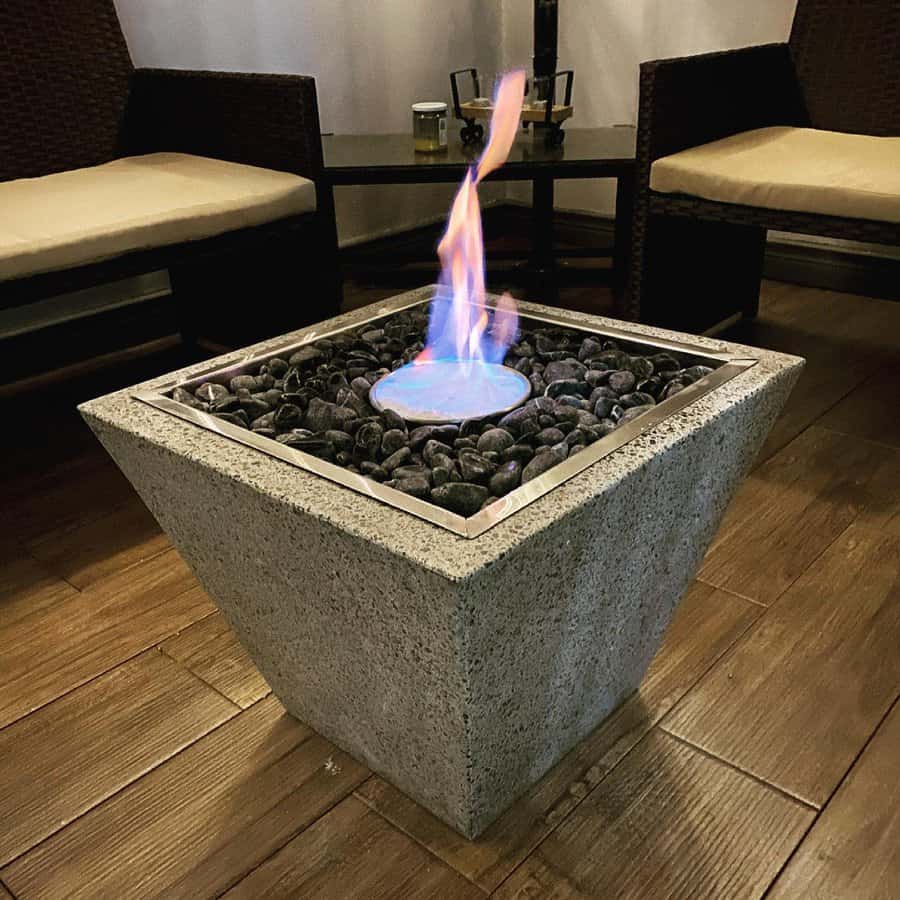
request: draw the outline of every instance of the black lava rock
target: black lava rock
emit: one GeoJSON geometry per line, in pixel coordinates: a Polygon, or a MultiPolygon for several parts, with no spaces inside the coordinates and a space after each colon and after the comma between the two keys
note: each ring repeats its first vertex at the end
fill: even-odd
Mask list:
{"type": "Polygon", "coordinates": [[[583,381],[572,379],[559,379],[549,383],[546,388],[544,393],[546,397],[552,398],[556,398],[566,395],[588,396],[591,390],[590,385],[583,381]]]}
{"type": "Polygon", "coordinates": [[[437,455],[450,455],[454,452],[451,447],[437,440],[431,439],[423,447],[421,453],[424,461],[427,465],[432,466],[436,464],[433,459],[437,455]]]}
{"type": "Polygon", "coordinates": [[[602,419],[608,417],[610,413],[618,404],[617,400],[603,397],[597,400],[594,407],[594,414],[598,419],[602,419]]]}
{"type": "Polygon", "coordinates": [[[389,456],[407,445],[407,435],[405,432],[395,428],[391,428],[383,433],[381,441],[381,451],[384,456],[389,456]]]}
{"type": "Polygon", "coordinates": [[[205,411],[209,409],[209,404],[199,399],[188,391],[178,387],[173,390],[172,398],[176,401],[192,408],[205,411]]]}
{"type": "Polygon", "coordinates": [[[263,401],[254,399],[252,396],[247,398],[241,398],[241,407],[247,414],[251,420],[255,419],[270,411],[271,406],[263,401]]]}
{"type": "Polygon", "coordinates": [[[387,480],[389,476],[382,466],[370,461],[364,461],[360,463],[360,472],[370,478],[378,482],[383,482],[387,480]]]}
{"type": "Polygon", "coordinates": [[[223,412],[215,413],[216,417],[222,420],[239,426],[247,429],[249,425],[249,421],[246,414],[243,410],[238,410],[235,412],[223,412]]]}
{"type": "Polygon", "coordinates": [[[270,359],[266,366],[266,371],[276,379],[284,378],[290,366],[288,362],[280,358],[277,357],[270,359]]]}
{"type": "MultiPolygon", "coordinates": [[[[292,429],[300,427],[304,419],[304,413],[300,408],[292,404],[283,404],[275,413],[273,419],[273,424],[277,431],[288,431],[292,429]]],[[[326,430],[325,429],[312,429],[310,430],[326,430]]]]}
{"type": "Polygon", "coordinates": [[[524,484],[547,471],[555,465],[565,460],[568,455],[568,448],[565,443],[561,443],[549,448],[544,452],[535,456],[525,467],[522,473],[522,483],[524,484]]]}
{"type": "Polygon", "coordinates": [[[512,446],[503,452],[502,456],[505,461],[511,461],[515,460],[526,464],[534,456],[534,450],[530,445],[518,443],[512,446]]]}
{"type": "Polygon", "coordinates": [[[465,420],[460,424],[458,437],[461,439],[471,437],[476,437],[481,434],[484,423],[484,419],[469,419],[465,420]]]}
{"type": "Polygon", "coordinates": [[[489,495],[487,487],[481,485],[464,483],[451,483],[434,488],[431,493],[431,500],[441,506],[464,517],[468,517],[478,512],[489,495]]]}
{"type": "Polygon", "coordinates": [[[211,404],[223,399],[229,395],[229,390],[223,385],[207,382],[198,387],[195,392],[195,397],[201,401],[211,404]]]}
{"type": "Polygon", "coordinates": [[[608,380],[608,384],[610,388],[620,395],[630,393],[635,389],[637,382],[635,375],[631,371],[625,370],[621,370],[611,373],[608,380]]]}
{"type": "Polygon", "coordinates": [[[427,499],[431,493],[431,487],[428,478],[423,475],[408,475],[410,476],[395,479],[392,486],[404,493],[423,499],[427,499]]]}
{"type": "Polygon", "coordinates": [[[236,395],[226,394],[225,396],[215,401],[211,405],[211,411],[215,414],[234,412],[240,410],[240,400],[236,395]]]}
{"type": "Polygon", "coordinates": [[[459,453],[459,466],[461,475],[464,481],[476,483],[486,482],[495,471],[496,467],[492,462],[476,451],[464,450],[459,453]]]}
{"type": "Polygon", "coordinates": [[[230,382],[231,391],[236,394],[240,390],[256,391],[259,387],[256,377],[245,375],[240,375],[232,378],[230,382]]]}
{"type": "Polygon", "coordinates": [[[311,346],[305,346],[291,355],[288,361],[290,366],[302,370],[308,370],[313,368],[325,360],[325,356],[323,352],[315,347],[311,346]]]}
{"type": "Polygon", "coordinates": [[[336,408],[336,404],[314,397],[309,403],[304,423],[306,427],[315,432],[328,430],[336,426],[337,422],[337,418],[335,414],[336,408]]]}
{"type": "Polygon", "coordinates": [[[404,446],[393,453],[382,462],[382,468],[389,473],[395,469],[411,461],[412,453],[409,447],[404,446]]]}
{"type": "Polygon", "coordinates": [[[592,369],[585,373],[584,379],[591,387],[595,388],[605,383],[609,375],[609,370],[596,370],[592,369]]]}
{"type": "Polygon", "coordinates": [[[535,418],[536,411],[526,405],[510,412],[503,416],[498,423],[500,427],[508,429],[514,434],[520,434],[522,425],[526,420],[535,418]]]}
{"type": "Polygon", "coordinates": [[[579,362],[573,359],[569,359],[558,361],[552,361],[548,363],[543,373],[544,380],[549,384],[559,380],[580,380],[586,371],[586,366],[579,362]]]}
{"type": "Polygon", "coordinates": [[[431,437],[446,444],[452,444],[459,436],[459,426],[452,424],[438,425],[431,437]]]}
{"type": "Polygon", "coordinates": [[[414,450],[418,450],[423,447],[428,440],[437,439],[437,434],[438,426],[430,425],[424,425],[416,428],[409,433],[409,446],[414,450]]]}
{"type": "Polygon", "coordinates": [[[535,437],[536,443],[548,446],[552,446],[561,442],[565,438],[563,433],[558,427],[548,427],[539,432],[535,437]]]}
{"type": "Polygon", "coordinates": [[[591,337],[587,337],[582,342],[578,355],[579,360],[582,362],[593,357],[599,356],[603,351],[602,343],[598,340],[591,337]]]}
{"type": "Polygon", "coordinates": [[[521,480],[523,468],[522,463],[517,460],[512,460],[503,464],[491,478],[489,482],[489,488],[491,493],[498,497],[503,496],[516,488],[519,484],[521,480]]]}
{"type": "Polygon", "coordinates": [[[487,451],[491,452],[500,453],[509,447],[514,443],[514,439],[510,432],[502,428],[493,427],[483,433],[477,443],[477,450],[483,453],[487,451]]]}
{"type": "Polygon", "coordinates": [[[619,403],[627,409],[634,407],[652,405],[656,404],[653,396],[639,391],[636,391],[629,394],[622,395],[619,399],[619,403]]]}
{"type": "Polygon", "coordinates": [[[636,418],[641,415],[649,409],[652,408],[652,405],[647,405],[645,406],[635,406],[627,409],[618,421],[616,425],[621,425],[636,418]]]}
{"type": "Polygon", "coordinates": [[[383,434],[383,427],[376,421],[371,421],[362,425],[357,431],[355,435],[355,442],[354,451],[358,457],[374,460],[381,445],[383,434]]]}
{"type": "Polygon", "coordinates": [[[407,432],[407,426],[403,419],[395,411],[386,408],[380,415],[386,430],[399,430],[405,433],[407,432]]]}
{"type": "Polygon", "coordinates": [[[354,445],[354,441],[353,437],[344,431],[333,429],[323,432],[323,439],[327,441],[333,445],[336,451],[341,451],[350,452],[354,445]]]}

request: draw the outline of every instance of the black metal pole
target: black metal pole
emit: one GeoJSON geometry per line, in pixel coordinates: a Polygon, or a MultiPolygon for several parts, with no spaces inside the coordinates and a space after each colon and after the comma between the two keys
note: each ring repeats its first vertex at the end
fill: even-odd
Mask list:
{"type": "Polygon", "coordinates": [[[557,65],[558,31],[558,0],[534,0],[534,43],[533,72],[536,83],[538,99],[546,99],[550,96],[551,80],[556,71],[557,65]]]}

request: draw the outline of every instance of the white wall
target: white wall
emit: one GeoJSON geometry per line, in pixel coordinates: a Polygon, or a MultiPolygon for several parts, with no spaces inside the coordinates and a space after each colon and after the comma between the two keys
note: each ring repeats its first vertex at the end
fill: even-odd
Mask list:
{"type": "MultiPolygon", "coordinates": [[[[420,99],[449,99],[449,71],[468,64],[493,71],[500,64],[500,0],[219,0],[115,0],[135,65],[265,72],[292,72],[316,76],[323,131],[341,132],[395,132],[411,130],[410,104],[420,99]]],[[[454,189],[450,184],[337,189],[336,200],[340,237],[344,244],[446,216],[454,189]]]]}

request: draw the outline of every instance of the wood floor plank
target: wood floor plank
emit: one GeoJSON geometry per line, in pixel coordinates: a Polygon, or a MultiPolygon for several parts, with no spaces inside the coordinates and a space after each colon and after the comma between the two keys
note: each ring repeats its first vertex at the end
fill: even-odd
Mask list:
{"type": "Polygon", "coordinates": [[[16,536],[23,542],[36,539],[52,530],[60,532],[74,529],[134,500],[136,495],[130,484],[109,458],[92,455],[57,465],[37,473],[34,478],[15,482],[8,490],[9,496],[4,499],[4,511],[8,520],[15,523],[16,536]]]}
{"type": "Polygon", "coordinates": [[[170,548],[171,544],[145,506],[136,496],[132,501],[76,528],[51,529],[26,544],[27,550],[50,571],[80,589],[170,548]]]}
{"type": "Polygon", "coordinates": [[[212,897],[222,893],[351,792],[367,776],[369,771],[287,714],[272,695],[238,715],[1,870],[0,875],[20,900],[36,898],[83,898],[212,897]]]}
{"type": "Polygon", "coordinates": [[[900,396],[900,361],[880,370],[852,392],[823,416],[817,424],[833,430],[900,448],[900,406],[897,401],[900,396]]]}
{"type": "Polygon", "coordinates": [[[11,894],[6,889],[2,883],[0,883],[0,900],[14,900],[11,894]]]}
{"type": "Polygon", "coordinates": [[[48,474],[72,469],[81,470],[85,465],[108,464],[109,460],[100,444],[75,410],[75,402],[63,405],[24,397],[5,406],[9,421],[16,421],[18,439],[4,445],[5,464],[0,474],[0,500],[7,503],[15,498],[23,496],[48,480],[48,474]]]}
{"type": "Polygon", "coordinates": [[[0,866],[7,863],[237,713],[237,707],[154,648],[0,731],[0,866]]]}
{"type": "Polygon", "coordinates": [[[9,553],[0,557],[0,631],[23,617],[49,607],[60,600],[76,595],[77,591],[72,585],[54,575],[22,548],[9,549],[9,553]]]}
{"type": "Polygon", "coordinates": [[[897,776],[900,757],[900,704],[897,704],[880,728],[777,882],[770,896],[774,900],[807,896],[827,900],[862,900],[900,896],[900,780],[897,776]]]}
{"type": "Polygon", "coordinates": [[[675,703],[760,614],[764,608],[706,585],[694,583],[681,605],[638,692],[629,699],[477,840],[468,842],[381,778],[373,777],[357,790],[358,796],[468,878],[489,892],[498,886],[552,828],[556,827],[675,703]]]}
{"type": "Polygon", "coordinates": [[[42,610],[23,617],[0,630],[0,728],[51,701],[216,610],[174,549],[97,583],[42,610]]]}
{"type": "Polygon", "coordinates": [[[356,798],[350,796],[263,864],[224,896],[230,900],[269,900],[298,897],[308,900],[430,900],[462,900],[486,896],[356,798]]]}
{"type": "Polygon", "coordinates": [[[532,897],[579,900],[597,897],[636,898],[759,898],[815,817],[813,811],[752,779],[654,729],[560,827],[552,833],[493,896],[505,899],[532,897]]]}
{"type": "Polygon", "coordinates": [[[900,537],[853,524],[679,704],[663,722],[661,727],[816,806],[824,804],[900,690],[900,585],[897,562],[900,557],[900,537]]]}
{"type": "Polygon", "coordinates": [[[198,676],[241,707],[246,708],[270,693],[270,689],[220,612],[215,612],[164,642],[160,647],[164,652],[184,665],[198,676]]]}
{"type": "Polygon", "coordinates": [[[754,472],[743,484],[731,506],[697,576],[702,580],[767,605],[777,599],[849,524],[857,522],[900,533],[900,451],[813,426],[754,472]]]}
{"type": "Polygon", "coordinates": [[[786,445],[842,398],[861,384],[887,362],[897,359],[900,348],[900,304],[831,291],[767,282],[763,286],[759,319],[746,324],[739,338],[746,343],[805,357],[807,364],[781,415],[772,429],[760,454],[762,461],[786,445]]]}

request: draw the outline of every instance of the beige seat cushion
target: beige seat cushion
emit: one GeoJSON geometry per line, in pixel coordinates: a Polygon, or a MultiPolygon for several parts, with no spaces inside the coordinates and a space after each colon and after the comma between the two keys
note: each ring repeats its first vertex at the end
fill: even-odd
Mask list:
{"type": "Polygon", "coordinates": [[[651,190],[664,193],[678,193],[726,203],[900,223],[900,138],[868,136],[780,126],[749,131],[656,160],[652,165],[650,182],[651,190]]]}
{"type": "Polygon", "coordinates": [[[204,238],[316,209],[314,182],[293,174],[178,153],[159,153],[120,159],[102,165],[33,178],[0,183],[0,281],[99,261],[133,251],[204,238]]]}

